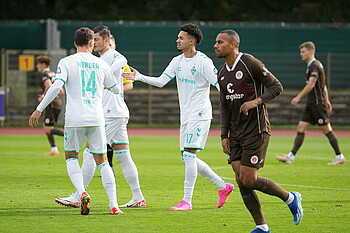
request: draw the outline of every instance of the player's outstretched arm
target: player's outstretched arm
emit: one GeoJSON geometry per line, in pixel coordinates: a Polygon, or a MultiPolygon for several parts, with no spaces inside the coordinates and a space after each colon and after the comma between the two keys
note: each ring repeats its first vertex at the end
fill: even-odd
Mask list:
{"type": "Polygon", "coordinates": [[[134,80],[141,81],[148,84],[161,88],[162,87],[170,81],[173,77],[170,76],[165,73],[158,77],[147,76],[140,73],[135,69],[131,67],[130,68],[131,72],[127,72],[122,74],[122,76],[128,80],[134,80]]]}

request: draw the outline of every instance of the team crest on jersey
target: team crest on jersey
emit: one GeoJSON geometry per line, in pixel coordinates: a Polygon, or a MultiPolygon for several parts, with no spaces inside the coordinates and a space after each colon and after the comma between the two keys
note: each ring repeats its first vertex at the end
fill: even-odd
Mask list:
{"type": "Polygon", "coordinates": [[[194,75],[196,71],[197,71],[195,66],[193,66],[191,70],[192,75],[194,75]]]}
{"type": "Polygon", "coordinates": [[[215,72],[213,73],[217,75],[218,71],[214,66],[213,72],[215,72]]]}
{"type": "Polygon", "coordinates": [[[243,76],[243,72],[241,71],[237,71],[235,75],[236,79],[238,79],[238,80],[242,78],[243,76]]]}
{"type": "Polygon", "coordinates": [[[270,73],[268,69],[264,66],[262,69],[263,69],[262,75],[263,74],[265,76],[266,76],[270,73]]]}
{"type": "Polygon", "coordinates": [[[62,68],[58,67],[56,73],[57,74],[61,74],[61,69],[62,68]]]}
{"type": "Polygon", "coordinates": [[[228,83],[227,86],[227,91],[232,94],[233,92],[234,94],[233,84],[232,83],[228,83]]]}
{"type": "Polygon", "coordinates": [[[258,162],[258,156],[254,155],[253,155],[250,160],[251,164],[257,164],[258,162]]]}
{"type": "Polygon", "coordinates": [[[325,122],[324,121],[321,117],[319,120],[318,118],[318,124],[321,125],[325,122]]]}

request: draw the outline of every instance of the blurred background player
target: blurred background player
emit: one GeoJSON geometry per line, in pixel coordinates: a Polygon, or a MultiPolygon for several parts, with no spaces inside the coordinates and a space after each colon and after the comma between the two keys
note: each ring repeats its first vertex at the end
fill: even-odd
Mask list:
{"type": "Polygon", "coordinates": [[[47,93],[47,94],[30,117],[29,122],[32,127],[36,125],[43,109],[56,97],[63,85],[66,85],[67,100],[64,135],[64,146],[66,157],[66,162],[68,174],[80,197],[81,214],[85,215],[89,214],[90,210],[89,204],[91,199],[84,186],[82,170],[79,165],[78,160],[78,155],[85,137],[89,141],[90,145],[90,150],[101,173],[102,183],[109,199],[110,214],[121,214],[122,212],[118,206],[116,195],[116,186],[114,174],[108,163],[106,156],[106,146],[105,123],[103,114],[102,97],[104,89],[107,87],[115,94],[120,94],[119,86],[110,69],[107,63],[91,54],[94,47],[94,32],[88,28],[84,27],[76,31],[74,37],[74,44],[77,48],[77,52],[60,60],[56,74],[56,80],[47,93]]]}
{"type": "Polygon", "coordinates": [[[297,133],[292,150],[287,154],[283,156],[277,156],[276,159],[285,163],[293,163],[295,159],[296,154],[303,143],[306,132],[311,123],[313,125],[317,124],[322,132],[328,139],[336,155],[334,160],[327,165],[333,165],[342,164],[345,162],[345,158],[339,148],[338,141],[332,129],[328,112],[332,112],[332,106],[330,102],[327,87],[325,81],[325,74],[323,66],[321,62],[315,58],[315,46],[313,42],[304,42],[299,46],[301,59],[307,63],[306,76],[306,84],[302,91],[295,97],[291,100],[291,105],[296,106],[304,96],[307,96],[307,100],[305,108],[297,127],[297,133]]]}
{"type": "Polygon", "coordinates": [[[198,26],[193,24],[186,24],[181,26],[176,42],[178,50],[183,53],[173,58],[160,77],[152,77],[143,75],[135,70],[133,72],[122,74],[126,77],[144,82],[158,87],[162,87],[176,77],[180,109],[180,148],[182,160],[185,164],[184,196],[182,201],[169,209],[172,210],[192,210],[192,199],[194,188],[198,173],[203,176],[218,187],[219,201],[217,207],[221,207],[226,201],[229,195],[234,188],[233,184],[224,181],[203,161],[197,157],[197,151],[203,150],[208,136],[212,117],[212,108],[209,95],[210,93],[210,86],[213,85],[218,89],[216,73],[217,71],[211,59],[201,52],[196,50],[196,45],[202,41],[203,35],[198,26]]]}
{"type": "Polygon", "coordinates": [[[116,49],[116,45],[114,36],[112,34],[111,36],[110,34],[109,45],[111,49],[116,49]]]}
{"type": "MultiPolygon", "coordinates": [[[[44,156],[58,156],[59,154],[58,148],[56,147],[54,135],[63,136],[63,129],[54,126],[55,123],[57,123],[57,120],[62,108],[62,101],[59,96],[64,95],[64,89],[62,88],[59,93],[57,97],[46,107],[44,111],[44,115],[43,128],[46,135],[51,146],[51,151],[44,156]]],[[[38,98],[38,102],[40,103],[51,86],[54,80],[55,73],[50,70],[51,58],[47,56],[38,56],[37,59],[37,67],[36,65],[38,71],[41,75],[41,93],[38,98]]]]}
{"type": "MultiPolygon", "coordinates": [[[[124,176],[131,189],[133,197],[129,202],[120,206],[121,207],[146,207],[146,201],[143,195],[140,187],[137,168],[131,156],[129,146],[129,141],[127,131],[127,125],[129,118],[129,111],[124,99],[124,95],[122,91],[126,92],[133,89],[133,82],[130,80],[125,80],[124,85],[123,83],[122,72],[130,71],[127,64],[127,59],[121,54],[109,46],[110,31],[108,27],[101,25],[94,28],[94,39],[95,43],[94,47],[94,51],[99,53],[101,59],[105,61],[109,65],[114,76],[118,79],[118,83],[121,93],[117,95],[115,95],[105,88],[102,99],[104,111],[104,115],[106,126],[105,128],[108,146],[113,149],[108,150],[109,163],[112,164],[113,152],[115,153],[118,161],[122,168],[124,176]]],[[[95,164],[88,147],[83,152],[84,158],[82,168],[84,179],[84,186],[87,188],[95,172],[95,164]]],[[[67,206],[78,207],[79,204],[77,192],[69,197],[63,198],[56,198],[55,201],[60,204],[67,206]]]]}
{"type": "Polygon", "coordinates": [[[218,77],[220,89],[221,123],[221,135],[223,152],[229,155],[228,162],[233,168],[238,186],[244,203],[255,221],[256,227],[251,233],[269,233],[270,231],[262,212],[259,198],[255,191],[258,190],[264,193],[278,197],[288,205],[293,215],[295,224],[299,224],[303,215],[303,211],[301,205],[301,195],[297,192],[288,192],[283,189],[272,180],[258,176],[258,171],[264,164],[270,136],[270,124],[265,103],[273,99],[282,92],[282,86],[278,79],[268,71],[262,62],[252,56],[239,51],[240,37],[234,30],[224,30],[219,33],[216,38],[216,42],[214,46],[217,58],[225,58],[225,63],[219,68],[218,77]]]}

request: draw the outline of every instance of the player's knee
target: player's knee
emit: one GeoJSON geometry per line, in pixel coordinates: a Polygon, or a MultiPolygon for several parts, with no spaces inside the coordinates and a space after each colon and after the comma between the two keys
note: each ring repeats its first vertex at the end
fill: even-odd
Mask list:
{"type": "Polygon", "coordinates": [[[253,188],[256,180],[255,177],[254,177],[247,175],[241,174],[240,177],[240,181],[243,186],[249,188],[253,188]]]}
{"type": "Polygon", "coordinates": [[[44,131],[46,135],[50,135],[51,133],[52,127],[44,127],[44,131]]]}

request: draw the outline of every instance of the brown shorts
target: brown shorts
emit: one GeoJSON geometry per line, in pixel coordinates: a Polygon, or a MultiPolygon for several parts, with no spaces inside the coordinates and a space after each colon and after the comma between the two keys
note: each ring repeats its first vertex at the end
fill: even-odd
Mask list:
{"type": "Polygon", "coordinates": [[[325,125],[329,123],[330,123],[329,115],[328,114],[325,106],[323,105],[307,105],[305,108],[301,118],[301,121],[307,122],[313,125],[317,124],[321,126],[321,125],[325,125]]]}
{"type": "Polygon", "coordinates": [[[243,139],[237,140],[233,138],[230,139],[230,145],[231,153],[228,158],[228,163],[230,164],[234,161],[240,161],[242,165],[250,167],[259,168],[263,167],[265,161],[266,153],[268,146],[270,135],[264,131],[263,133],[258,135],[243,139]]]}
{"type": "Polygon", "coordinates": [[[46,107],[44,114],[44,125],[47,126],[54,126],[55,123],[57,123],[58,117],[61,110],[57,109],[52,107],[52,103],[46,107]]]}

